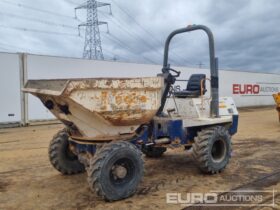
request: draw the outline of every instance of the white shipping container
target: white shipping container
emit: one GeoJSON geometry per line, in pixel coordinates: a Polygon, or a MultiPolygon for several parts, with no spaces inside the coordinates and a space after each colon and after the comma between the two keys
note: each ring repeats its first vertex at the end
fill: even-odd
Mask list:
{"type": "Polygon", "coordinates": [[[0,53],[0,123],[20,122],[21,118],[20,93],[20,85],[19,56],[16,54],[0,53]]]}
{"type": "MultiPolygon", "coordinates": [[[[154,76],[160,73],[162,66],[158,65],[139,64],[103,61],[88,60],[47,56],[31,55],[27,55],[27,65],[28,79],[47,79],[70,78],[112,77],[145,77],[154,76]]],[[[280,92],[280,75],[237,71],[228,71],[220,70],[219,73],[220,96],[229,96],[233,97],[238,107],[251,106],[273,105],[274,103],[272,96],[273,93],[280,92]]],[[[1,72],[0,80],[1,84],[1,90],[0,94],[2,103],[1,102],[0,122],[20,120],[19,61],[18,54],[0,54],[1,72]],[[15,113],[14,118],[7,117],[9,113],[15,113]]],[[[28,114],[29,120],[34,120],[53,119],[52,115],[42,104],[37,98],[30,95],[28,97],[28,114]]],[[[172,67],[182,72],[180,79],[184,80],[188,80],[191,74],[200,73],[205,73],[209,79],[210,70],[205,69],[178,67],[172,67]]],[[[178,88],[182,89],[186,88],[187,81],[180,81],[175,84],[178,88]]],[[[210,95],[209,81],[207,81],[207,87],[208,91],[206,95],[210,95]]]]}

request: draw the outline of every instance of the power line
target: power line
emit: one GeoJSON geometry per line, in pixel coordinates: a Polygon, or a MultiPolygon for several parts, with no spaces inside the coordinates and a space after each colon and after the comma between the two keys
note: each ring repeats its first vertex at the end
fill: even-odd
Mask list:
{"type": "MultiPolygon", "coordinates": [[[[159,59],[161,60],[163,56],[163,54],[160,49],[158,49],[154,47],[144,39],[138,36],[139,35],[135,33],[137,32],[132,31],[130,31],[124,27],[123,27],[121,22],[123,22],[115,16],[113,16],[115,17],[110,20],[118,26],[118,27],[122,29],[122,30],[119,31],[124,32],[124,31],[127,32],[123,34],[127,35],[131,35],[132,39],[135,40],[137,39],[141,41],[141,44],[143,44],[147,47],[152,50],[152,52],[156,53],[156,55],[160,56],[159,59]],[[134,34],[132,33],[134,32],[134,34]]],[[[169,59],[173,62],[175,61],[173,59],[169,59]]],[[[106,16],[105,13],[104,15],[106,16]]]]}
{"type": "Polygon", "coordinates": [[[143,30],[147,33],[151,35],[152,38],[160,43],[161,43],[159,40],[155,39],[153,34],[146,29],[140,24],[139,24],[137,20],[136,22],[136,19],[131,15],[117,3],[116,2],[115,0],[112,0],[117,7],[129,17],[143,30]]]}
{"type": "Polygon", "coordinates": [[[70,18],[75,20],[75,17],[70,16],[63,14],[58,13],[51,11],[38,8],[34,7],[24,4],[19,3],[11,2],[7,0],[1,0],[0,3],[4,3],[19,7],[32,10],[38,12],[46,13],[49,14],[62,17],[70,18]]]}
{"type": "MultiPolygon", "coordinates": [[[[162,45],[162,42],[160,40],[156,39],[153,33],[152,33],[141,25],[130,13],[117,3],[116,2],[115,0],[112,0],[117,7],[124,13],[134,22],[144,31],[151,36],[151,38],[155,40],[158,44],[162,45]]],[[[176,53],[173,54],[187,63],[191,64],[192,65],[189,61],[186,60],[176,53]]]]}
{"type": "MultiPolygon", "coordinates": [[[[124,27],[120,26],[122,25],[118,23],[114,19],[110,19],[115,22],[116,25],[124,30],[129,34],[132,36],[136,36],[137,38],[137,39],[141,40],[141,42],[145,44],[147,47],[153,51],[157,52],[158,51],[160,50],[158,49],[157,49],[150,45],[147,41],[142,38],[141,39],[138,35],[134,35],[128,30],[124,27]]],[[[83,7],[83,8],[87,6],[84,4],[81,6],[79,7],[83,7]]],[[[73,1],[66,0],[69,2],[75,4],[73,1]]],[[[104,15],[108,17],[109,16],[103,13],[104,15]]],[[[153,61],[149,60],[149,61],[154,63],[153,61]]],[[[120,41],[119,38],[118,40],[120,41]]],[[[107,3],[106,5],[108,5],[107,3]]],[[[110,10],[111,12],[111,9],[110,10]]]]}
{"type": "MultiPolygon", "coordinates": [[[[135,35],[140,41],[141,39],[141,42],[145,44],[148,48],[152,49],[152,51],[160,51],[149,44],[149,43],[142,38],[137,35],[135,35]]],[[[124,30],[129,34],[132,36],[134,36],[131,32],[124,27],[120,26],[122,25],[116,22],[118,20],[114,21],[114,19],[110,19],[115,22],[116,25],[124,30]]],[[[109,15],[104,14],[104,11],[103,14],[104,15],[108,17],[109,15]]],[[[70,2],[74,4],[74,2],[70,1],[68,2],[70,2]]],[[[116,16],[115,19],[117,19],[116,16]]]]}
{"type": "MultiPolygon", "coordinates": [[[[41,12],[53,15],[74,19],[74,17],[46,10],[23,4],[12,2],[6,0],[2,0],[1,2],[15,6],[24,8],[36,11],[37,12],[41,12]]],[[[5,28],[17,30],[34,32],[38,33],[51,34],[57,35],[74,36],[78,36],[73,34],[61,32],[50,31],[33,29],[21,27],[14,27],[10,26],[0,25],[0,27],[5,28]]],[[[3,14],[11,17],[24,19],[41,23],[61,27],[74,29],[75,27],[68,25],[61,24],[49,21],[36,19],[31,18],[7,13],[1,13],[3,14]]],[[[159,43],[161,44],[160,40],[155,39],[154,35],[149,31],[146,29],[139,23],[124,9],[113,0],[112,0],[122,12],[123,12],[131,19],[143,30],[147,33],[151,35],[151,37],[159,43]]],[[[124,29],[133,37],[138,37],[136,38],[142,42],[145,46],[155,52],[159,51],[159,49],[157,49],[149,43],[142,38],[137,35],[133,35],[133,32],[128,31],[130,30],[124,29]]],[[[110,4],[105,3],[97,2],[99,6],[105,6],[110,4]]],[[[82,27],[82,25],[87,26],[87,27],[91,25],[86,23],[87,24],[81,24],[82,27]]],[[[117,25],[123,29],[121,25],[116,22],[117,25]]],[[[148,59],[150,62],[155,63],[149,59],[148,59]]],[[[81,6],[85,7],[86,5],[84,4],[81,6]]],[[[73,2],[70,3],[77,4],[72,1],[73,2]]],[[[119,22],[117,18],[115,20],[119,22]]],[[[103,22],[97,22],[99,23],[97,24],[101,23],[103,22]]],[[[69,0],[66,1],[70,2],[69,0]]],[[[144,59],[147,60],[147,58],[144,59]]]]}
{"type": "Polygon", "coordinates": [[[141,41],[141,46],[145,45],[148,49],[152,50],[152,52],[154,52],[158,55],[160,55],[160,53],[158,53],[159,50],[155,48],[151,45],[144,39],[140,37],[139,36],[134,34],[130,31],[124,27],[122,25],[119,20],[115,17],[116,18],[112,18],[111,21],[116,24],[117,28],[123,29],[118,31],[122,32],[125,35],[132,37],[132,40],[137,40],[137,39],[141,41]],[[125,31],[126,33],[123,32],[125,31]]]}
{"type": "MultiPolygon", "coordinates": [[[[132,16],[133,15],[131,15],[118,4],[113,0],[111,1],[124,13],[131,19],[143,30],[147,33],[149,33],[145,28],[141,26],[142,25],[138,23],[132,16]]],[[[138,38],[140,37],[138,35],[134,35],[139,39],[149,48],[156,52],[160,51],[161,50],[157,49],[149,44],[147,41],[142,38],[138,38]]],[[[133,34],[125,28],[120,25],[118,26],[121,27],[130,34],[133,34]]],[[[162,52],[158,52],[162,55],[163,57],[163,53],[162,52]]],[[[153,37],[154,37],[154,35],[150,35],[153,37]]],[[[117,19],[115,16],[114,17],[117,19]]],[[[161,46],[161,43],[160,44],[161,46]]]]}
{"type": "Polygon", "coordinates": [[[65,1],[70,3],[73,4],[77,5],[80,4],[76,2],[71,0],[65,0],[65,1]]]}
{"type": "MultiPolygon", "coordinates": [[[[129,46],[116,37],[117,36],[111,35],[114,39],[121,43],[121,45],[130,50],[130,52],[133,52],[138,58],[139,54],[137,54],[133,51],[136,51],[134,50],[129,46]]],[[[150,62],[150,63],[157,64],[156,62],[155,62],[149,58],[141,54],[140,55],[141,57],[146,60],[150,62]]]]}
{"type": "Polygon", "coordinates": [[[61,35],[65,36],[80,37],[76,34],[73,34],[61,32],[50,31],[42,30],[33,29],[21,27],[16,27],[10,26],[0,25],[0,27],[8,29],[19,30],[23,31],[32,32],[47,34],[61,35]]]}
{"type": "MultiPolygon", "coordinates": [[[[152,38],[154,38],[154,35],[149,31],[143,27],[142,28],[141,24],[136,21],[130,14],[114,1],[114,2],[122,12],[123,12],[127,15],[143,30],[147,33],[151,35],[152,38]]],[[[38,11],[45,12],[61,16],[64,16],[72,18],[71,16],[63,15],[59,14],[44,10],[39,9],[25,5],[21,4],[14,3],[8,2],[6,0],[2,0],[4,1],[7,3],[8,3],[22,7],[29,8],[27,9],[32,9],[38,11]]],[[[152,46],[146,41],[142,38],[140,38],[137,34],[136,37],[150,49],[156,52],[160,50],[158,49],[156,49],[152,46]]],[[[107,3],[97,2],[98,4],[98,6],[106,6],[111,5],[107,3]]],[[[87,6],[86,4],[82,4],[79,8],[86,8],[87,6]]],[[[69,0],[66,0],[69,2],[73,4],[75,4],[77,3],[69,0]]],[[[126,29],[125,29],[130,35],[134,36],[133,34],[126,29]]],[[[159,40],[155,39],[154,39],[155,40],[160,44],[162,43],[159,40]]],[[[106,24],[108,23],[102,22],[98,22],[102,24],[106,24]]],[[[80,24],[80,26],[85,25],[83,26],[88,26],[85,24],[80,24]]],[[[119,27],[125,28],[119,24],[118,23],[119,27]]],[[[59,24],[49,23],[50,24],[58,25],[59,24]]],[[[73,28],[71,25],[69,28],[73,28]]],[[[59,26],[66,27],[62,25],[61,25],[59,26]]],[[[162,54],[163,55],[161,51],[160,54],[162,54]]],[[[79,20],[78,18],[77,20],[79,20]]],[[[111,9],[110,10],[111,12],[111,9]]]]}
{"type": "Polygon", "coordinates": [[[0,41],[0,45],[7,47],[12,48],[14,52],[15,51],[16,51],[18,50],[14,50],[15,49],[18,49],[23,52],[34,51],[29,49],[27,51],[26,48],[21,47],[9,44],[5,43],[4,43],[0,41]]]}
{"type": "Polygon", "coordinates": [[[41,23],[49,25],[63,27],[63,28],[67,28],[76,29],[76,27],[68,25],[56,23],[54,22],[44,20],[36,19],[28,17],[17,15],[9,13],[6,13],[0,12],[0,14],[14,18],[23,19],[27,20],[41,23]]]}
{"type": "MultiPolygon", "coordinates": [[[[138,57],[139,55],[134,52],[135,50],[133,49],[125,43],[123,42],[115,36],[111,34],[109,34],[108,37],[111,41],[115,42],[117,41],[122,48],[125,48],[133,54],[134,54],[138,57]],[[114,40],[111,39],[113,38],[114,40]]],[[[140,55],[142,58],[150,63],[157,64],[152,60],[143,55],[140,55]]]]}
{"type": "Polygon", "coordinates": [[[125,49],[129,51],[131,53],[137,56],[137,55],[132,48],[131,48],[122,42],[122,41],[111,34],[105,34],[107,35],[103,37],[106,38],[115,44],[116,44],[123,49],[125,49]]]}

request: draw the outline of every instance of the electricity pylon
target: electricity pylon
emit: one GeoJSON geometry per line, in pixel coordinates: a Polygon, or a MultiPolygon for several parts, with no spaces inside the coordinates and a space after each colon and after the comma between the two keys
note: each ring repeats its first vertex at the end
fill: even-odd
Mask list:
{"type": "Polygon", "coordinates": [[[76,14],[76,10],[81,9],[87,9],[87,21],[84,23],[82,23],[78,26],[79,30],[79,34],[80,32],[80,27],[86,27],[85,34],[85,40],[84,47],[83,58],[88,59],[104,60],[104,55],[103,57],[101,38],[100,34],[99,25],[107,24],[107,31],[108,29],[108,23],[103,21],[99,21],[98,18],[98,7],[100,7],[109,6],[110,10],[110,14],[111,12],[111,4],[108,3],[98,2],[95,0],[86,0],[88,1],[79,6],[75,8],[75,15],[77,18],[76,14]]]}

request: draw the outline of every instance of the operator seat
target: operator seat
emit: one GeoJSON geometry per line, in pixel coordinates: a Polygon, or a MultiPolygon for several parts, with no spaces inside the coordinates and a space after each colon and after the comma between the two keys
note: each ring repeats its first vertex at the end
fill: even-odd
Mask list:
{"type": "Polygon", "coordinates": [[[185,90],[181,91],[176,91],[174,92],[174,96],[178,98],[196,98],[200,96],[201,94],[201,89],[203,89],[203,96],[207,91],[205,85],[206,75],[204,74],[195,74],[191,75],[188,82],[187,87],[185,90]],[[202,85],[201,87],[201,82],[203,79],[202,85]]]}

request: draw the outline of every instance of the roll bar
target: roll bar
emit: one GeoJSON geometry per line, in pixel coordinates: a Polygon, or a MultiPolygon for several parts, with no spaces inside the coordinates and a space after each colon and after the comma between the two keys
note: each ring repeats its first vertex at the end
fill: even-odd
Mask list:
{"type": "Polygon", "coordinates": [[[173,37],[176,35],[197,30],[203,30],[207,34],[209,41],[210,66],[211,80],[211,97],[212,99],[210,107],[210,113],[211,117],[216,118],[220,117],[219,116],[219,86],[218,63],[218,58],[215,57],[215,52],[214,39],[212,31],[207,27],[203,25],[190,25],[185,28],[179,29],[172,32],[168,37],[165,44],[164,56],[163,67],[162,71],[165,78],[165,88],[162,99],[162,105],[159,110],[161,113],[164,107],[169,90],[172,84],[174,84],[176,80],[176,77],[179,77],[180,73],[170,68],[170,66],[168,63],[169,53],[169,49],[170,43],[173,37]],[[177,75],[172,75],[171,72],[175,72],[176,74],[177,75]]]}

